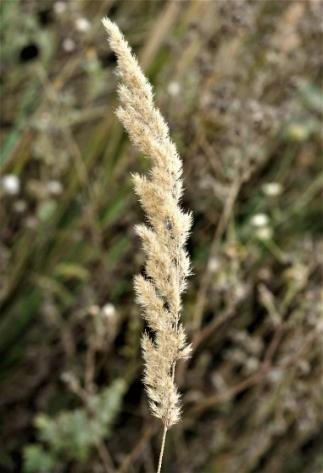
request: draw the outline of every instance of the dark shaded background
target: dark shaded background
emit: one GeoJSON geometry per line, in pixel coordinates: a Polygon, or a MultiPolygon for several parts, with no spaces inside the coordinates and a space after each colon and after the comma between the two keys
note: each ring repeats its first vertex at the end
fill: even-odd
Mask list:
{"type": "Polygon", "coordinates": [[[124,32],[155,88],[157,102],[168,122],[184,162],[185,194],[183,205],[194,212],[194,224],[189,244],[194,270],[184,302],[183,318],[195,351],[188,364],[178,366],[177,379],[183,394],[183,421],[168,434],[164,471],[171,473],[319,473],[323,471],[323,318],[320,305],[322,246],[322,209],[320,195],[322,184],[322,30],[323,5],[320,0],[227,0],[148,1],[136,0],[1,0],[1,103],[0,354],[1,397],[0,472],[154,472],[160,439],[160,425],[150,416],[141,380],[140,338],[143,328],[132,290],[132,276],[141,270],[144,259],[132,226],[144,219],[133,193],[129,173],[148,170],[149,161],[135,152],[113,114],[116,104],[115,59],[108,46],[100,18],[107,13],[124,32]]]}

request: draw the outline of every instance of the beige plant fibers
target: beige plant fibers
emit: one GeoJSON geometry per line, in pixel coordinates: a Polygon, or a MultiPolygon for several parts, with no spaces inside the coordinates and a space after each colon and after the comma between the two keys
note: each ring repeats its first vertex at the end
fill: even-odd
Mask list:
{"type": "Polygon", "coordinates": [[[186,279],[190,272],[190,261],[184,247],[191,227],[191,214],[183,212],[179,204],[182,192],[182,163],[175,146],[169,136],[169,129],[159,111],[154,104],[152,88],[142,71],[128,44],[116,24],[104,17],[103,23],[108,33],[110,46],[117,56],[120,84],[118,89],[121,105],[117,110],[117,115],[137,149],[152,159],[152,167],[148,177],[135,174],[133,178],[135,189],[148,220],[147,225],[137,225],[136,230],[142,241],[146,259],[144,275],[136,275],[134,283],[137,299],[143,310],[143,315],[153,336],[144,333],[142,341],[143,355],[145,363],[144,381],[153,415],[161,419],[164,425],[164,431],[158,469],[160,471],[167,429],[180,420],[180,409],[179,394],[174,381],[175,367],[177,360],[189,357],[190,347],[186,342],[185,332],[180,322],[181,304],[181,294],[186,286],[186,279]]]}

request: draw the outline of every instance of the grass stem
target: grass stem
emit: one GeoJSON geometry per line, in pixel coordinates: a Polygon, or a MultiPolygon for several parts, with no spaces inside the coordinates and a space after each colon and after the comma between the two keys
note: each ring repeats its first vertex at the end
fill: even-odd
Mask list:
{"type": "Polygon", "coordinates": [[[164,451],[166,438],[167,430],[167,425],[165,424],[164,426],[162,439],[161,444],[160,452],[159,457],[157,473],[160,473],[161,471],[162,464],[164,451]]]}

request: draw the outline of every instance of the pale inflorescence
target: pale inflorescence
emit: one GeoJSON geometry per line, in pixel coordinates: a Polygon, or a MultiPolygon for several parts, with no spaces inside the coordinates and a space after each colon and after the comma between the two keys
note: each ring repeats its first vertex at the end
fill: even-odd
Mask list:
{"type": "Polygon", "coordinates": [[[191,215],[182,211],[179,203],[182,192],[182,163],[175,146],[169,136],[169,128],[154,103],[152,90],[129,46],[116,24],[105,18],[103,23],[109,35],[109,42],[118,59],[118,74],[120,78],[119,93],[121,104],[116,113],[138,150],[152,159],[152,167],[148,177],[135,174],[133,178],[136,192],[148,219],[148,224],[137,225],[136,230],[141,239],[146,256],[145,275],[136,275],[134,283],[137,299],[143,310],[143,316],[153,334],[153,338],[145,333],[142,342],[145,365],[144,381],[150,402],[152,413],[163,421],[167,428],[176,423],[180,417],[179,393],[174,382],[175,365],[178,360],[189,356],[190,347],[186,342],[185,332],[180,322],[181,302],[181,294],[186,286],[186,279],[190,271],[190,261],[184,247],[191,227],[191,215]]]}

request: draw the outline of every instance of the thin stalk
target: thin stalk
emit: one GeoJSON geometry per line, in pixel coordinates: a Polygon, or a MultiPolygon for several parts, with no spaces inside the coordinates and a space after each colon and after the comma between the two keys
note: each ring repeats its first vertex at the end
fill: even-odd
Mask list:
{"type": "MultiPolygon", "coordinates": [[[[166,436],[168,428],[166,422],[164,425],[163,434],[162,438],[160,451],[158,465],[157,473],[160,473],[161,471],[162,464],[164,451],[165,446],[166,436]]],[[[175,374],[175,362],[172,367],[172,379],[174,382],[175,374]]],[[[177,329],[177,323],[176,325],[176,331],[177,329]]]]}
{"type": "Polygon", "coordinates": [[[164,451],[165,445],[166,436],[167,432],[167,425],[165,424],[164,426],[162,440],[161,445],[159,458],[158,465],[157,473],[160,473],[161,471],[162,464],[164,451]]]}

